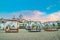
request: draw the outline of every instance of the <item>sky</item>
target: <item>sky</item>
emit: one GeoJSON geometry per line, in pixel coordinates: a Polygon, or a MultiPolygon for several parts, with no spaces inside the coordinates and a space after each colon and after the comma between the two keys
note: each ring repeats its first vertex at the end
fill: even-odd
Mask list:
{"type": "Polygon", "coordinates": [[[17,16],[18,18],[19,14],[21,14],[25,17],[23,18],[27,20],[39,21],[44,22],[49,21],[53,21],[60,20],[59,18],[60,16],[60,0],[0,0],[0,17],[7,18],[12,18],[14,14],[16,18],[17,16]]]}

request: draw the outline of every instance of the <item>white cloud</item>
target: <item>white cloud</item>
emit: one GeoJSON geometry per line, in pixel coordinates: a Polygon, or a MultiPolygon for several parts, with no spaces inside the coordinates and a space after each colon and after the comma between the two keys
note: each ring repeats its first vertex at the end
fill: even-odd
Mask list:
{"type": "Polygon", "coordinates": [[[54,6],[50,5],[45,9],[49,10],[52,9],[50,8],[54,6]]]}
{"type": "Polygon", "coordinates": [[[51,13],[47,15],[45,12],[38,11],[39,10],[31,11],[31,10],[29,12],[28,11],[22,11],[22,12],[20,11],[19,12],[12,12],[12,13],[8,13],[8,14],[2,16],[6,18],[7,17],[7,18],[12,18],[14,14],[15,15],[15,17],[18,17],[19,16],[19,14],[22,14],[23,13],[24,14],[23,17],[24,19],[26,19],[26,20],[32,20],[32,21],[41,21],[41,22],[46,22],[46,21],[57,21],[57,20],[60,20],[60,11],[57,12],[51,13]],[[28,16],[27,16],[28,13],[28,16]],[[32,16],[31,15],[32,15],[32,16]],[[6,16],[6,17],[5,16],[6,16]]]}
{"type": "Polygon", "coordinates": [[[37,11],[38,12],[34,11],[33,12],[34,15],[31,17],[25,17],[27,16],[23,17],[28,20],[37,21],[45,22],[48,21],[55,21],[60,20],[60,11],[52,13],[48,15],[46,13],[37,11]],[[44,15],[46,16],[43,16],[44,15]]]}
{"type": "Polygon", "coordinates": [[[45,9],[49,10],[54,7],[58,5],[55,4],[54,5],[50,5],[45,9]]]}
{"type": "Polygon", "coordinates": [[[49,7],[45,8],[48,10],[51,8],[49,7]]]}

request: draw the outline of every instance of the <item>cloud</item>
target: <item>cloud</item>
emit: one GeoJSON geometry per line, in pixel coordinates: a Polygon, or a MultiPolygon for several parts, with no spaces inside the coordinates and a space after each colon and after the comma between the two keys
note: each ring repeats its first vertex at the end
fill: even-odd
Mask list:
{"type": "Polygon", "coordinates": [[[54,6],[50,5],[45,9],[49,10],[52,9],[50,8],[54,6]]]}
{"type": "Polygon", "coordinates": [[[52,4],[54,5],[50,5],[45,9],[49,10],[57,6],[56,4],[52,4]]]}
{"type": "Polygon", "coordinates": [[[32,11],[30,10],[26,10],[24,11],[14,12],[3,15],[4,19],[5,18],[12,18],[14,15],[17,19],[19,15],[22,14],[24,19],[34,21],[39,21],[43,23],[44,22],[51,21],[55,21],[60,20],[60,11],[55,12],[53,13],[47,14],[44,12],[43,12],[36,10],[32,11]],[[5,16],[6,16],[7,17],[5,17],[5,16]]]}
{"type": "Polygon", "coordinates": [[[48,15],[46,13],[38,11],[33,11],[33,16],[32,17],[24,16],[24,19],[28,20],[37,21],[41,21],[43,23],[44,22],[51,21],[55,21],[60,20],[60,11],[52,13],[48,15]]]}
{"type": "Polygon", "coordinates": [[[52,7],[48,7],[46,9],[48,10],[52,7]]]}
{"type": "Polygon", "coordinates": [[[54,21],[59,20],[60,20],[60,11],[52,13],[48,16],[51,16],[49,17],[52,21],[56,20],[54,21]]]}
{"type": "Polygon", "coordinates": [[[43,18],[42,17],[45,13],[37,11],[38,10],[33,11],[32,14],[33,16],[28,17],[30,16],[24,16],[24,19],[29,20],[35,21],[39,21],[43,18]]]}

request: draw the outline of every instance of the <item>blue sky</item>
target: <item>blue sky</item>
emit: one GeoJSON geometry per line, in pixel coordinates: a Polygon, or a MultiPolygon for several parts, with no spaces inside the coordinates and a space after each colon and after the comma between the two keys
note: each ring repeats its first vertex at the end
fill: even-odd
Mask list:
{"type": "Polygon", "coordinates": [[[50,13],[60,10],[60,0],[0,0],[0,12],[12,12],[24,10],[37,10],[45,12],[50,13]],[[47,8],[49,7],[51,8],[49,10],[45,9],[47,8]],[[51,5],[53,7],[50,7],[51,5]]]}
{"type": "Polygon", "coordinates": [[[15,13],[15,11],[18,15],[18,12],[24,15],[31,16],[32,15],[32,11],[33,11],[37,10],[41,12],[45,12],[47,14],[45,15],[51,14],[55,12],[56,12],[60,11],[60,0],[0,0],[0,16],[5,17],[3,16],[7,16],[7,17],[13,13],[15,13]],[[29,11],[26,11],[27,10],[29,11]],[[29,14],[28,15],[28,13],[29,13],[29,14]]]}

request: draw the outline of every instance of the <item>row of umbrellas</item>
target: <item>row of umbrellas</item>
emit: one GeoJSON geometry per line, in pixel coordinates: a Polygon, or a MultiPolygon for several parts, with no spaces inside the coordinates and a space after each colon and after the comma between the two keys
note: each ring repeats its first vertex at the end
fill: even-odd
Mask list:
{"type": "MultiPolygon", "coordinates": [[[[35,29],[37,28],[37,29],[44,29],[44,28],[57,29],[58,28],[58,22],[46,22],[46,23],[41,23],[41,22],[31,22],[31,21],[27,22],[27,24],[26,24],[26,29],[33,29],[34,27],[36,27],[35,29]],[[37,28],[38,27],[38,28],[37,28]]],[[[59,23],[60,23],[60,22],[59,23]]]]}

